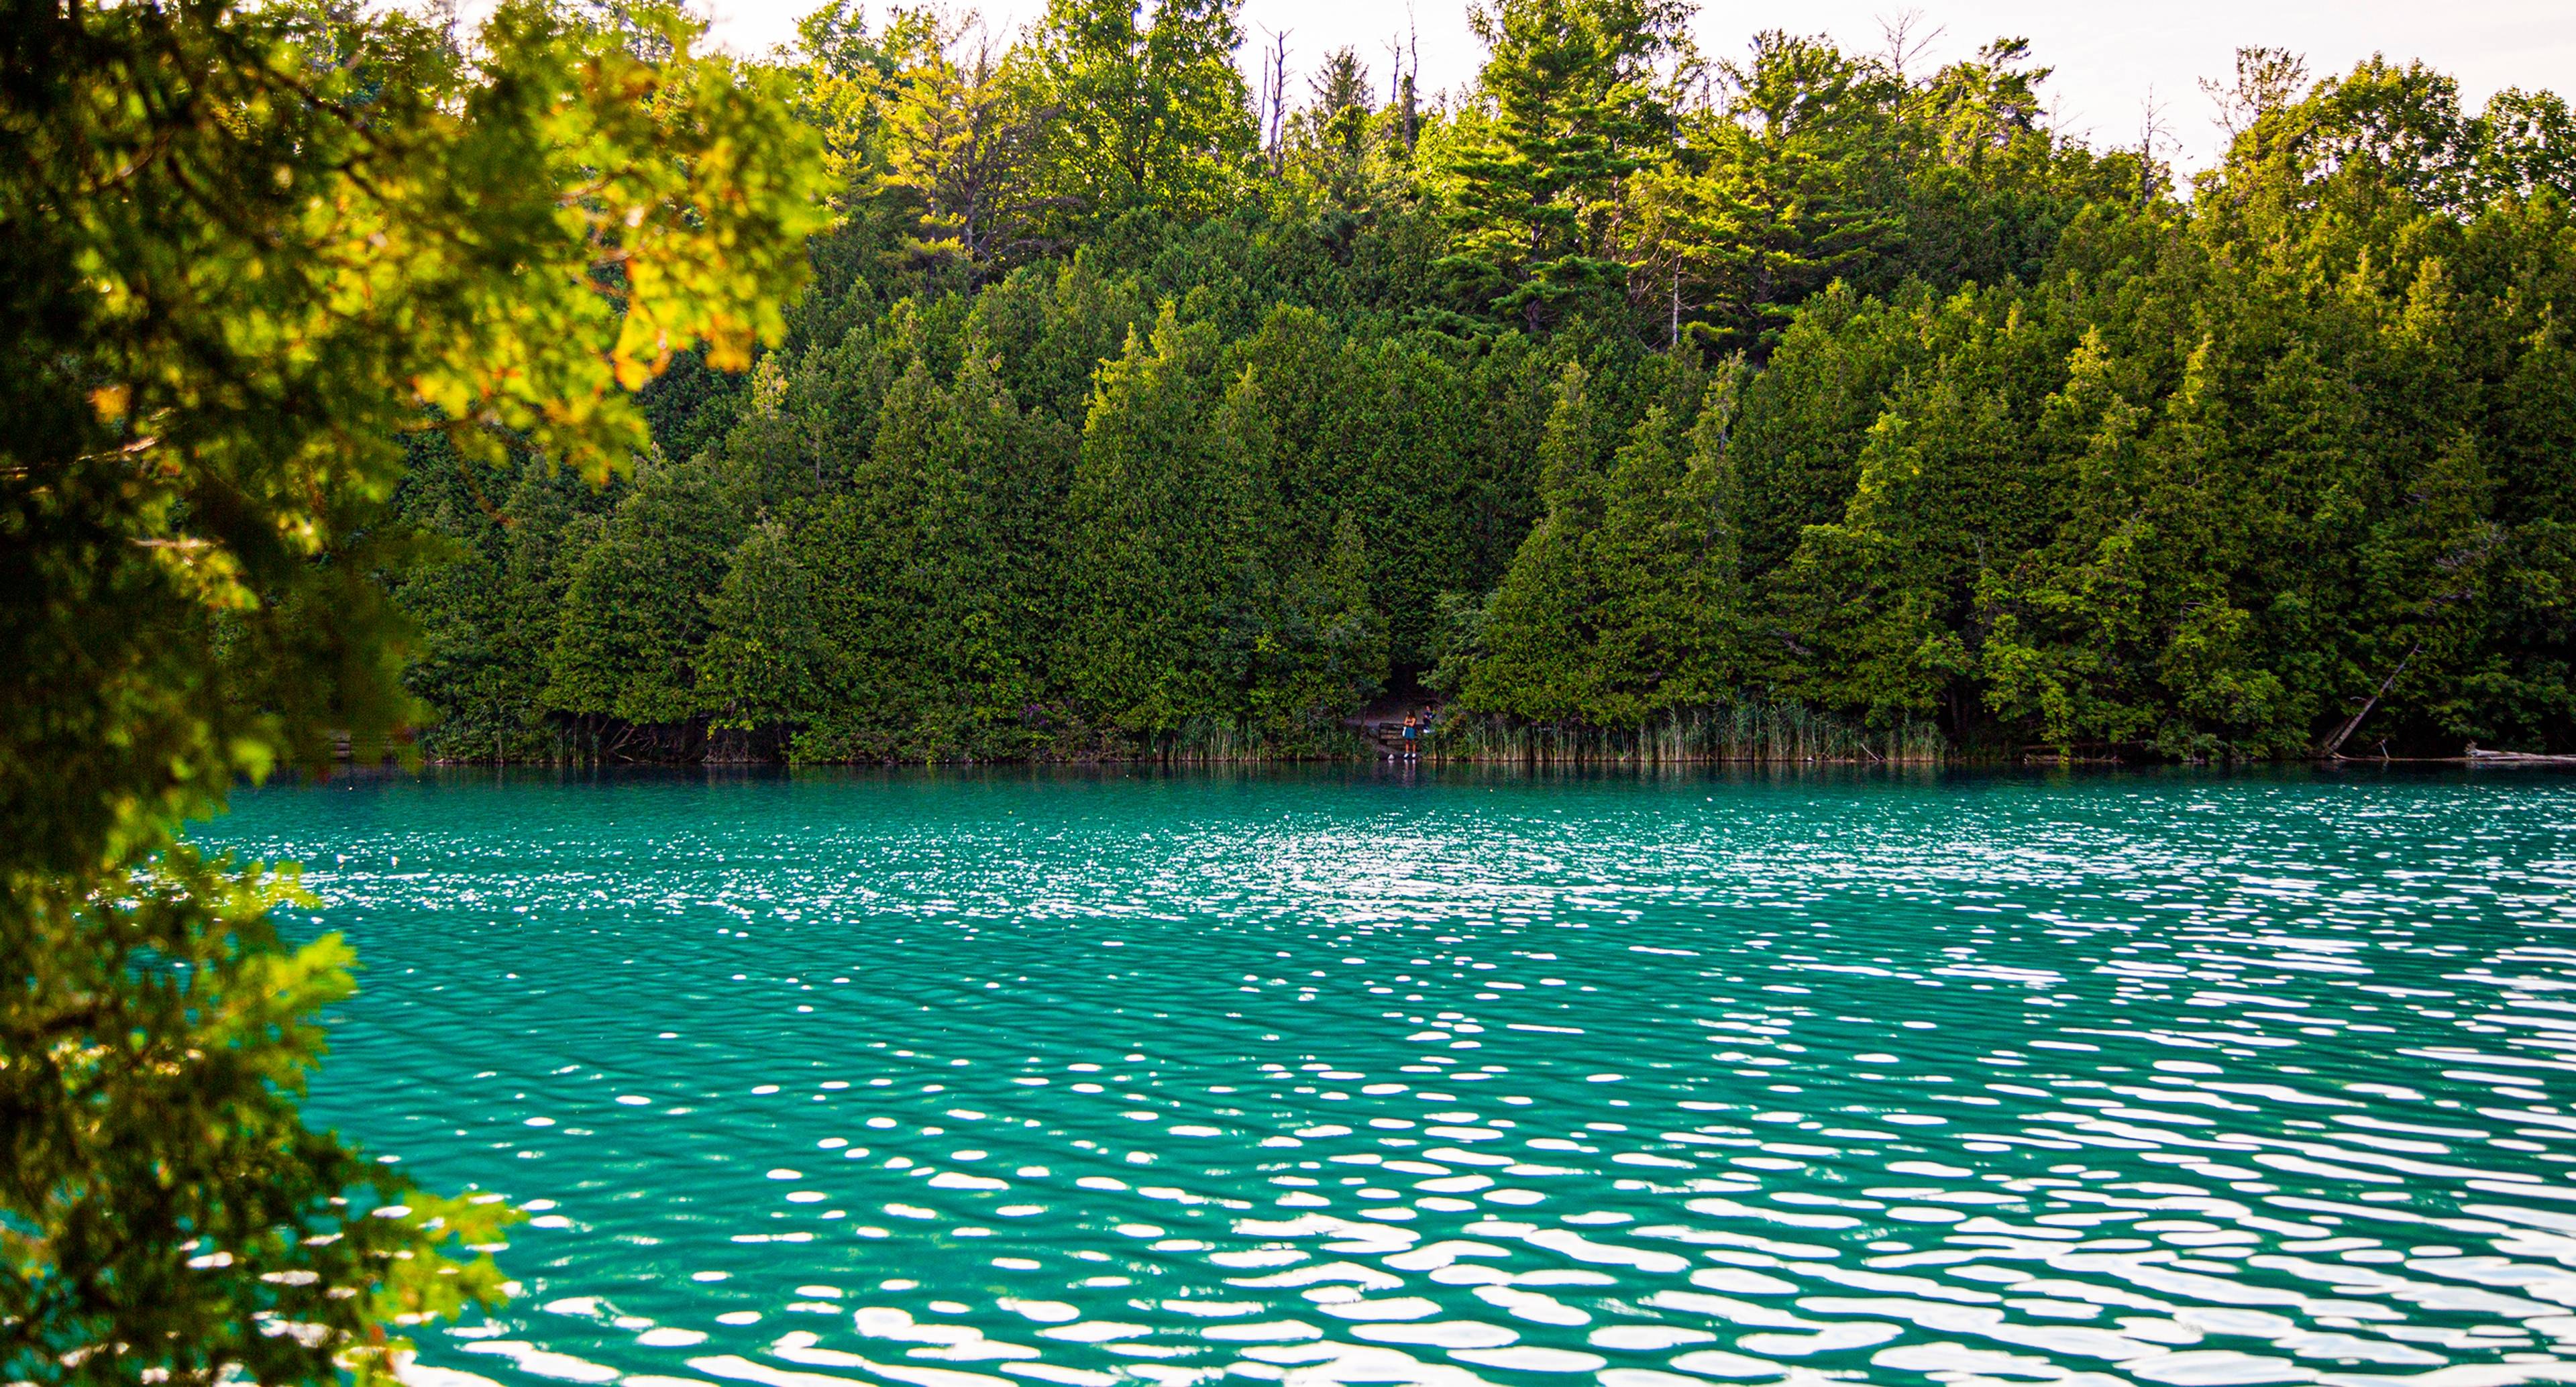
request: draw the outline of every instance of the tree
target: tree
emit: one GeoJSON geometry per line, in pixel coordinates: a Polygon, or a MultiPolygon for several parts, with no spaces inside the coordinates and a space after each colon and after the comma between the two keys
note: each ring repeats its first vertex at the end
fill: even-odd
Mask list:
{"type": "Polygon", "coordinates": [[[1603,599],[1594,656],[1603,686],[1590,721],[1613,726],[1635,726],[1660,713],[1720,706],[1735,700],[1744,681],[1733,628],[1743,619],[1734,517],[1739,496],[1727,442],[1734,411],[1735,373],[1729,371],[1710,382],[1695,421],[1686,426],[1663,406],[1651,407],[1614,460],[1606,480],[1602,521],[1586,547],[1603,599]]]}
{"type": "Polygon", "coordinates": [[[916,518],[925,565],[927,644],[931,646],[929,715],[922,719],[924,752],[957,750],[985,758],[1025,753],[1021,715],[1047,691],[1048,649],[1059,631],[1063,607],[1062,519],[1075,468],[1074,430],[1051,418],[1022,411],[1002,383],[993,358],[969,352],[942,398],[935,429],[909,461],[921,471],[923,503],[916,518]]]}
{"type": "Polygon", "coordinates": [[[733,370],[778,329],[819,190],[813,138],[790,120],[771,79],[689,51],[696,32],[670,12],[637,11],[658,52],[522,1],[500,8],[469,59],[414,19],[187,0],[94,7],[30,0],[0,27],[0,334],[15,367],[0,385],[0,971],[0,1377],[33,1382],[328,1382],[389,1367],[387,1326],[496,1294],[497,1200],[436,1198],[300,1120],[294,1099],[320,1052],[317,1012],[349,991],[348,953],[335,934],[290,947],[271,915],[297,897],[291,871],[205,858],[176,841],[182,820],[216,811],[233,779],[326,760],[335,729],[372,753],[401,715],[399,626],[373,576],[405,432],[441,431],[469,457],[500,458],[507,437],[594,478],[609,475],[644,438],[632,391],[696,341],[733,370]]]}
{"type": "Polygon", "coordinates": [[[1585,539],[1600,524],[1603,496],[1602,464],[1615,436],[1589,372],[1570,362],[1563,372],[1540,451],[1545,509],[1516,554],[1477,624],[1477,657],[1465,673],[1458,699],[1467,708],[1533,721],[1578,723],[1595,706],[1599,671],[1591,664],[1592,624],[1601,597],[1583,554],[1585,539]]]}
{"type": "Polygon", "coordinates": [[[583,532],[581,518],[610,504],[610,494],[559,472],[543,459],[515,453],[497,464],[460,457],[438,434],[415,436],[394,506],[424,551],[391,580],[396,606],[415,628],[413,657],[403,673],[404,686],[426,715],[416,741],[423,754],[444,759],[540,760],[555,752],[555,736],[541,700],[562,597],[567,538],[583,532]]]}
{"type": "Polygon", "coordinates": [[[886,167],[879,184],[908,198],[917,211],[918,231],[908,242],[913,253],[933,263],[952,257],[966,268],[970,283],[990,276],[1011,258],[1040,244],[1035,233],[1045,206],[1030,187],[1032,155],[1053,110],[1024,106],[1021,91],[1003,74],[1001,57],[987,34],[959,32],[928,18],[910,16],[895,36],[900,65],[891,81],[885,117],[886,167]]]}
{"type": "Polygon", "coordinates": [[[1727,437],[1735,412],[1735,379],[1730,371],[1700,389],[1689,376],[1667,384],[1611,451],[1616,426],[1581,367],[1568,367],[1546,445],[1548,507],[1475,626],[1475,640],[1486,656],[1459,691],[1469,709],[1595,727],[1636,728],[1660,713],[1730,703],[1740,683],[1729,630],[1738,617],[1738,556],[1732,525],[1736,497],[1727,437]]]}
{"type": "Polygon", "coordinates": [[[1084,433],[1068,509],[1074,541],[1062,659],[1069,691],[1108,724],[1134,734],[1167,731],[1189,717],[1229,713],[1227,692],[1241,687],[1253,633],[1239,621],[1230,637],[1221,627],[1244,579],[1258,583],[1267,576],[1251,566],[1233,519],[1242,513],[1252,481],[1224,465],[1227,452],[1211,422],[1223,393],[1218,336],[1209,324],[1181,325],[1168,305],[1148,332],[1132,332],[1123,356],[1103,367],[1084,433]]]}
{"type": "Polygon", "coordinates": [[[1898,331],[1936,347],[1935,360],[1894,384],[1861,447],[1844,514],[1832,523],[1808,526],[1778,579],[1784,632],[1811,656],[1784,683],[1812,704],[1865,713],[1875,726],[1942,711],[1962,733],[1977,707],[1969,677],[1985,621],[1974,600],[1979,580],[2050,537],[2064,501],[2060,459],[2047,453],[2035,424],[2051,368],[2065,357],[2064,325],[2028,308],[2010,288],[1918,302],[1898,331]]]}
{"type": "Polygon", "coordinates": [[[1356,165],[1366,152],[1368,117],[1373,113],[1369,71],[1347,45],[1328,54],[1318,71],[1308,79],[1311,101],[1307,111],[1319,145],[1333,151],[1338,163],[1346,167],[1356,165]]]}
{"type": "Polygon", "coordinates": [[[1136,0],[1051,0],[1021,56],[1028,108],[1053,112],[1035,172],[1040,186],[1078,220],[1096,225],[1125,212],[1147,209],[1184,221],[1214,214],[1230,205],[1250,172],[1258,142],[1249,97],[1233,56],[1242,43],[1238,0],[1163,0],[1141,24],[1136,0]]]}
{"type": "MultiPolygon", "coordinates": [[[[1286,119],[1277,154],[1279,174],[1290,186],[1318,197],[1322,205],[1351,218],[1377,209],[1382,200],[1371,186],[1380,170],[1372,167],[1372,151],[1386,132],[1376,117],[1369,71],[1350,47],[1330,51],[1307,81],[1309,102],[1286,119]]],[[[1276,91],[1284,102],[1284,86],[1276,91]]]]}
{"type": "Polygon", "coordinates": [[[1737,527],[1746,573],[1764,574],[1788,559],[1807,527],[1839,519],[1851,493],[1862,448],[1892,386],[1923,354],[1908,332],[1905,311],[1921,296],[1919,285],[1893,303],[1867,299],[1844,288],[1834,288],[1805,305],[1786,330],[1768,364],[1747,386],[1733,449],[1743,493],[1737,527]]]}
{"type": "Polygon", "coordinates": [[[831,705],[834,689],[833,650],[817,617],[819,598],[814,574],[797,553],[793,535],[786,526],[774,521],[757,526],[734,550],[719,590],[706,600],[710,633],[694,662],[697,702],[709,712],[712,726],[747,731],[810,722],[831,705]]]}
{"type": "MultiPolygon", "coordinates": [[[[846,210],[863,201],[884,168],[884,104],[882,90],[896,64],[887,44],[869,33],[864,7],[856,0],[829,0],[798,20],[796,43],[780,53],[794,79],[789,86],[802,122],[821,135],[826,175],[835,200],[846,210]]],[[[925,26],[917,20],[910,28],[915,31],[925,26]]],[[[898,20],[910,17],[897,10],[898,20]]]]}
{"type": "Polygon", "coordinates": [[[1624,729],[1743,699],[1923,727],[1985,751],[2244,756],[2445,744],[2566,745],[2576,664],[2576,436],[2567,201],[2576,128],[2558,97],[2508,90],[2473,114],[2438,72],[2376,60],[2315,84],[2290,54],[2250,51],[2225,98],[2235,133],[2225,163],[2180,200],[2150,141],[2098,150],[2051,127],[2042,65],[2011,37],[1932,70],[1901,34],[1880,58],[1773,31],[1736,61],[1704,70],[1661,0],[1497,0],[1479,18],[1492,52],[1474,91],[1421,103],[1403,43],[1382,89],[1348,50],[1307,65],[1311,103],[1281,123],[1286,58],[1274,47],[1259,113],[1232,68],[1232,8],[1066,0],[998,58],[918,10],[866,29],[840,4],[807,25],[788,75],[854,183],[780,348],[746,374],[680,362],[642,401],[675,477],[709,454],[732,518],[682,545],[672,494],[602,499],[473,462],[406,489],[405,514],[454,542],[452,567],[403,580],[425,654],[407,677],[446,719],[422,743],[442,755],[540,755],[568,719],[540,705],[558,635],[578,626],[598,730],[640,744],[624,717],[664,717],[665,753],[695,754],[702,723],[794,728],[792,758],[1133,755],[1208,734],[1294,749],[1370,687],[1430,680],[1498,716],[1624,729]]]}
{"type": "Polygon", "coordinates": [[[1385,686],[1388,669],[1387,624],[1370,599],[1364,536],[1355,518],[1346,514],[1333,526],[1330,543],[1319,558],[1291,567],[1258,644],[1260,654],[1246,700],[1248,717],[1287,744],[1359,709],[1385,686]]]}
{"type": "Polygon", "coordinates": [[[632,729],[670,729],[705,712],[709,700],[696,688],[696,660],[709,630],[707,605],[726,580],[728,557],[742,538],[748,521],[739,483],[720,474],[714,462],[676,464],[649,462],[593,539],[570,557],[543,699],[547,706],[593,722],[606,718],[632,729]]]}
{"type": "Polygon", "coordinates": [[[1641,176],[1639,241],[1670,287],[1670,340],[1678,346],[1686,311],[1694,329],[1715,341],[1768,356],[1793,306],[1848,269],[1899,230],[1899,139],[1894,113],[1901,84],[1872,63],[1846,58],[1826,42],[1771,31],[1756,36],[1750,61],[1719,68],[1731,94],[1723,104],[1693,111],[1683,126],[1684,156],[1641,176]]]}
{"type": "Polygon", "coordinates": [[[1452,205],[1453,240],[1440,268],[1458,299],[1480,312],[1536,332],[1587,298],[1624,293],[1626,270],[1616,257],[1613,235],[1627,179],[1662,154],[1672,116],[1661,61],[1685,53],[1687,7],[1675,0],[1496,0],[1471,12],[1470,23],[1489,50],[1471,111],[1463,117],[1443,173],[1452,205]]]}

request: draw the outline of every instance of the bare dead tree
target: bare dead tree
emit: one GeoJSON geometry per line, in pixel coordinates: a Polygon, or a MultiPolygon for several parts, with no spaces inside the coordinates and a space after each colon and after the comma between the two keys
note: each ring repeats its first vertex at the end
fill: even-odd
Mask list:
{"type": "Polygon", "coordinates": [[[1883,39],[1882,59],[1894,79],[1902,86],[1909,72],[1928,49],[1946,33],[1946,26],[1924,27],[1926,16],[1921,9],[1908,9],[1892,15],[1881,15],[1877,20],[1883,39]]]}
{"type": "Polygon", "coordinates": [[[2159,100],[2151,84],[2142,102],[2139,141],[2140,177],[2140,201],[2151,202],[2170,186],[2170,155],[2178,151],[2180,144],[2167,120],[2168,104],[2159,100]]]}
{"type": "Polygon", "coordinates": [[[1407,11],[1408,27],[1399,66],[1399,100],[1401,137],[1405,148],[1409,153],[1415,145],[1418,131],[1418,79],[1421,67],[1419,48],[1419,27],[1412,8],[1408,3],[1407,11]]]}
{"type": "Polygon", "coordinates": [[[2421,651],[2422,641],[2418,640],[2396,666],[2352,715],[2322,745],[2318,753],[2320,759],[2331,759],[2340,756],[2340,748],[2394,686],[2414,657],[2421,651]]]}
{"type": "Polygon", "coordinates": [[[2260,46],[2236,49],[2232,82],[2203,78],[2198,85],[2217,107],[2215,120],[2232,142],[2255,125],[2263,115],[2286,106],[2308,82],[2309,72],[2304,57],[2285,48],[2260,46]]]}
{"type": "Polygon", "coordinates": [[[1275,178],[1282,174],[1284,167],[1284,133],[1286,117],[1285,95],[1287,84],[1287,41],[1290,31],[1272,31],[1264,28],[1271,41],[1263,54],[1262,90],[1259,97],[1263,144],[1269,160],[1271,174],[1275,178]]]}

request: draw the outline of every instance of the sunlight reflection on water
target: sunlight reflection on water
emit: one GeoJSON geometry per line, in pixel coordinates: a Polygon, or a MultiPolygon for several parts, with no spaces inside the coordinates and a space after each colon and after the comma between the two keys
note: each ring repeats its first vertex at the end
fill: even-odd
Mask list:
{"type": "Polygon", "coordinates": [[[1530,779],[1321,773],[1256,776],[1063,775],[401,780],[252,794],[209,837],[269,857],[297,857],[368,963],[314,1110],[434,1185],[480,1184],[531,1209],[503,1263],[527,1288],[499,1317],[423,1334],[422,1382],[901,1383],[938,1387],[1208,1381],[1679,1384],[1808,1381],[2484,1384],[2576,1378],[2576,1204],[2571,828],[2576,792],[2566,781],[1801,776],[1530,779]]]}

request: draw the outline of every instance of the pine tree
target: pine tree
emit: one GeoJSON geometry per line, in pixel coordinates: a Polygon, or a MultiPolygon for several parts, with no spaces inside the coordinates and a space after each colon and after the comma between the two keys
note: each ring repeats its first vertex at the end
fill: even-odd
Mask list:
{"type": "Polygon", "coordinates": [[[1626,268],[1616,255],[1614,232],[1627,180],[1664,150],[1671,120],[1665,75],[1655,64],[1682,51],[1687,8],[1675,0],[1496,0],[1471,12],[1471,25],[1490,51],[1443,173],[1452,204],[1453,240],[1439,267],[1457,298],[1481,313],[1537,331],[1584,302],[1619,299],[1626,287],[1626,268]]]}
{"type": "Polygon", "coordinates": [[[935,271],[952,261],[964,270],[969,285],[991,277],[1015,258],[1043,245],[1037,234],[1045,209],[1035,187],[1032,163],[1052,109],[1026,106],[1021,85],[1009,81],[988,35],[956,31],[944,22],[924,19],[902,27],[893,36],[897,68],[884,93],[885,170],[877,179],[880,189],[901,195],[913,210],[917,228],[906,240],[907,250],[935,271]]]}
{"type": "Polygon", "coordinates": [[[1725,103],[1692,111],[1682,130],[1683,156],[1640,177],[1638,241],[1669,285],[1672,341],[1678,343],[1686,317],[1696,336],[1766,358],[1796,305],[1900,232],[1900,136],[1894,115],[1902,85],[1874,63],[1847,58],[1826,42],[1770,31],[1755,37],[1750,61],[1720,67],[1731,93],[1725,103]]]}

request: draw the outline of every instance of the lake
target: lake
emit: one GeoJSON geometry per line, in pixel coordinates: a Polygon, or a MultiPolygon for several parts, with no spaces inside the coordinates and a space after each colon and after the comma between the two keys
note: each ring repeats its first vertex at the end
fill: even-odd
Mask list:
{"type": "Polygon", "coordinates": [[[249,792],[206,840],[299,860],[366,964],[310,1111],[434,1187],[497,1190],[530,1212],[501,1261],[524,1290],[499,1316],[423,1330],[420,1382],[980,1386],[1245,1381],[1669,1386],[1771,1382],[2488,1384],[2575,1378],[2576,779],[2515,775],[1743,773],[1542,777],[1366,768],[1262,773],[1037,772],[606,777],[452,774],[249,792]]]}

